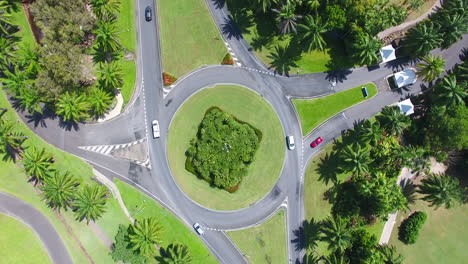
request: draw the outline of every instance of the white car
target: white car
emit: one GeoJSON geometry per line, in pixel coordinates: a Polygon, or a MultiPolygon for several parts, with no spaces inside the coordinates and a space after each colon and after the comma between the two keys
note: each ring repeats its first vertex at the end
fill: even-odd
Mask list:
{"type": "Polygon", "coordinates": [[[160,136],[160,131],[159,124],[157,120],[153,120],[152,122],[153,136],[155,138],[159,138],[160,136]]]}
{"type": "Polygon", "coordinates": [[[287,136],[287,144],[289,149],[291,150],[295,149],[295,145],[294,138],[293,136],[287,136]]]}
{"type": "Polygon", "coordinates": [[[197,223],[196,222],[193,226],[195,230],[199,235],[203,235],[204,233],[204,231],[203,231],[201,226],[197,223]]]}

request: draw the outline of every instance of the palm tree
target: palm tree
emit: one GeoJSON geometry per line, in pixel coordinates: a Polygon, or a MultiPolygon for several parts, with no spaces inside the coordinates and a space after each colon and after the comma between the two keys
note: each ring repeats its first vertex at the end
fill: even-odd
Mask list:
{"type": "Polygon", "coordinates": [[[458,180],[449,176],[445,174],[429,174],[428,177],[422,180],[418,192],[423,195],[422,200],[429,202],[431,207],[432,205],[437,209],[443,205],[447,210],[451,208],[457,203],[462,203],[465,199],[465,192],[464,188],[460,186],[460,184],[458,180]]]}
{"type": "Polygon", "coordinates": [[[14,52],[14,43],[11,38],[8,38],[0,37],[0,70],[4,70],[10,68],[15,59],[16,55],[14,52]]]}
{"type": "Polygon", "coordinates": [[[411,173],[418,173],[418,174],[422,172],[426,173],[429,171],[430,167],[430,162],[427,157],[426,152],[423,148],[414,146],[412,145],[408,145],[410,146],[405,147],[401,153],[400,152],[400,156],[402,160],[403,165],[412,169],[411,173]]]}
{"type": "Polygon", "coordinates": [[[334,252],[324,258],[325,260],[324,264],[347,264],[351,263],[347,259],[345,255],[340,253],[341,252],[334,252]]]}
{"type": "Polygon", "coordinates": [[[383,264],[402,264],[404,259],[404,258],[401,254],[397,254],[395,246],[391,245],[390,247],[388,244],[384,244],[382,245],[377,245],[377,248],[378,250],[382,255],[384,259],[384,260],[383,264]]]}
{"type": "Polygon", "coordinates": [[[23,170],[29,177],[36,182],[43,182],[49,175],[51,171],[51,165],[53,162],[53,158],[52,154],[48,153],[44,148],[40,149],[40,150],[35,147],[32,147],[25,152],[23,156],[22,163],[24,167],[23,170]]]}
{"type": "Polygon", "coordinates": [[[155,248],[154,244],[161,243],[160,239],[162,228],[162,226],[157,222],[155,218],[145,218],[147,219],[138,220],[131,228],[129,236],[132,247],[132,249],[138,251],[142,255],[151,256],[155,254],[155,248]]]}
{"type": "Polygon", "coordinates": [[[192,258],[186,245],[178,244],[171,244],[165,249],[161,248],[160,253],[161,256],[156,258],[158,262],[158,263],[165,264],[188,264],[192,262],[192,258]]]}
{"type": "Polygon", "coordinates": [[[360,145],[356,143],[350,144],[352,145],[347,145],[341,153],[341,156],[345,163],[345,167],[344,169],[358,176],[369,171],[368,164],[369,166],[370,160],[369,151],[366,149],[362,149],[360,145]]]}
{"type": "Polygon", "coordinates": [[[19,61],[18,61],[21,67],[27,72],[30,77],[35,78],[41,67],[40,68],[39,59],[40,55],[37,49],[38,48],[32,48],[29,46],[25,45],[20,48],[19,53],[19,61]]]}
{"type": "Polygon", "coordinates": [[[467,31],[468,27],[467,25],[468,21],[466,15],[456,14],[446,14],[441,16],[439,23],[441,26],[441,32],[443,32],[443,38],[442,47],[447,48],[462,38],[464,33],[467,31]]]}
{"type": "Polygon", "coordinates": [[[25,72],[20,70],[18,65],[16,65],[13,72],[9,70],[2,71],[4,72],[5,78],[0,78],[0,80],[3,84],[3,88],[8,90],[9,92],[14,94],[15,96],[20,94],[21,90],[29,87],[32,83],[32,81],[28,79],[28,74],[25,72]]]}
{"type": "Polygon", "coordinates": [[[300,15],[295,14],[295,9],[296,7],[295,3],[292,3],[288,1],[279,9],[272,9],[273,12],[277,14],[276,21],[277,19],[278,26],[281,34],[285,34],[296,33],[297,31],[296,27],[297,23],[297,19],[298,20],[303,17],[300,15]]]}
{"type": "Polygon", "coordinates": [[[317,264],[321,263],[321,258],[315,254],[313,253],[306,253],[304,256],[303,261],[300,263],[307,264],[317,264]]]}
{"type": "Polygon", "coordinates": [[[309,15],[307,15],[304,20],[304,23],[297,26],[301,35],[302,40],[307,44],[307,51],[309,51],[317,49],[323,51],[326,44],[324,39],[322,35],[327,31],[327,23],[322,23],[320,16],[313,17],[309,15]]]}
{"type": "Polygon", "coordinates": [[[17,0],[0,0],[0,9],[4,10],[8,13],[10,13],[15,12],[19,10],[19,1],[17,0]]]}
{"type": "Polygon", "coordinates": [[[358,60],[360,64],[365,65],[372,65],[378,62],[379,58],[377,52],[381,49],[382,45],[381,41],[377,39],[372,37],[368,34],[360,34],[357,39],[356,43],[353,44],[353,46],[356,51],[356,55],[358,60]]]}
{"type": "Polygon", "coordinates": [[[377,146],[381,140],[383,136],[383,130],[378,122],[375,122],[371,123],[371,122],[367,120],[364,124],[364,129],[362,137],[373,146],[377,146]]]}
{"type": "Polygon", "coordinates": [[[62,116],[65,121],[70,121],[75,122],[80,121],[87,117],[86,111],[87,112],[89,108],[84,95],[77,95],[71,92],[71,94],[67,92],[61,96],[56,105],[56,113],[61,116],[62,116]]]}
{"type": "Polygon", "coordinates": [[[97,24],[97,28],[94,32],[96,35],[96,41],[97,45],[100,45],[105,52],[110,53],[114,52],[120,49],[121,47],[120,38],[119,40],[117,28],[115,23],[112,19],[111,21],[102,21],[97,24]]]}
{"type": "Polygon", "coordinates": [[[79,184],[78,180],[74,177],[73,178],[68,171],[63,174],[56,172],[51,175],[44,180],[44,185],[39,187],[43,191],[42,196],[52,208],[60,210],[62,208],[66,210],[69,207],[71,207],[74,196],[77,190],[79,184]]]}
{"type": "Polygon", "coordinates": [[[123,75],[122,70],[119,64],[118,64],[114,62],[110,63],[105,63],[101,64],[101,66],[99,70],[99,82],[102,88],[112,92],[116,89],[122,87],[123,83],[123,75]]]}
{"type": "Polygon", "coordinates": [[[451,74],[443,78],[440,84],[436,86],[435,93],[435,100],[437,104],[445,106],[460,105],[465,105],[465,99],[468,95],[466,86],[461,85],[457,84],[457,78],[455,74],[451,74]]]}
{"type": "Polygon", "coordinates": [[[29,113],[33,114],[38,113],[42,114],[43,113],[41,103],[41,97],[38,92],[37,89],[31,88],[25,88],[20,91],[20,93],[16,97],[19,101],[18,103],[21,109],[26,109],[29,113]]]}
{"type": "Polygon", "coordinates": [[[417,75],[427,82],[431,82],[436,79],[444,72],[445,60],[443,60],[441,56],[437,56],[429,55],[422,58],[424,62],[417,65],[417,66],[421,68],[417,73],[417,75]]]}
{"type": "Polygon", "coordinates": [[[95,15],[101,20],[105,20],[115,16],[119,13],[120,6],[121,4],[120,0],[91,0],[92,9],[95,15]]]}
{"type": "Polygon", "coordinates": [[[1,152],[6,154],[5,158],[11,157],[15,161],[21,151],[23,142],[28,138],[21,132],[15,131],[15,123],[8,121],[10,120],[5,120],[1,119],[0,122],[0,152],[1,152]]]}
{"type": "Polygon", "coordinates": [[[275,46],[275,51],[271,52],[267,57],[271,59],[272,60],[271,65],[271,67],[275,69],[278,73],[288,75],[289,71],[294,67],[299,67],[296,63],[296,61],[300,59],[300,55],[296,55],[291,52],[289,52],[290,47],[289,46],[285,47],[279,46],[275,46]]]}
{"type": "Polygon", "coordinates": [[[411,28],[405,39],[405,43],[408,50],[408,54],[415,56],[424,56],[428,54],[432,50],[440,46],[442,42],[442,36],[440,32],[440,28],[431,22],[422,22],[411,28]]]}
{"type": "Polygon", "coordinates": [[[411,122],[409,118],[403,114],[401,114],[398,106],[392,106],[390,107],[388,106],[382,109],[381,115],[375,116],[380,125],[385,131],[385,133],[392,135],[396,135],[398,136],[402,134],[403,130],[409,126],[411,122]]]}
{"type": "Polygon", "coordinates": [[[106,187],[95,184],[91,186],[87,185],[82,187],[76,194],[72,205],[74,208],[76,219],[79,221],[86,219],[88,225],[90,220],[94,221],[101,217],[105,210],[107,199],[106,197],[108,193],[106,187]]]}
{"type": "Polygon", "coordinates": [[[328,243],[328,249],[334,251],[343,252],[351,243],[352,237],[351,233],[351,229],[345,219],[337,216],[335,217],[329,217],[323,222],[322,231],[323,235],[322,240],[328,243]]]}
{"type": "Polygon", "coordinates": [[[106,113],[112,103],[112,96],[107,92],[98,88],[97,88],[92,91],[88,97],[88,102],[92,112],[95,118],[98,118],[106,113]]]}
{"type": "Polygon", "coordinates": [[[258,9],[262,11],[264,13],[266,13],[274,4],[278,3],[278,0],[254,0],[252,4],[253,4],[253,7],[258,9]]]}
{"type": "Polygon", "coordinates": [[[7,12],[5,12],[1,7],[0,10],[0,37],[2,37],[10,34],[9,29],[14,25],[11,19],[11,15],[7,12]]]}

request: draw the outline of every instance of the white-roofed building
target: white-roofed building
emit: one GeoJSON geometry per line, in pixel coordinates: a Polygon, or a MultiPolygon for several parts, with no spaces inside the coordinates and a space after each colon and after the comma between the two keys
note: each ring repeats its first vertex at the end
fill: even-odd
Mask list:
{"type": "Polygon", "coordinates": [[[405,100],[400,102],[395,105],[398,105],[400,109],[400,113],[408,116],[414,113],[414,106],[409,98],[405,100]]]}
{"type": "Polygon", "coordinates": [[[380,53],[382,58],[382,62],[385,63],[396,59],[396,55],[395,50],[392,45],[388,45],[384,47],[380,50],[380,53]]]}
{"type": "Polygon", "coordinates": [[[393,76],[398,87],[399,88],[412,84],[414,84],[416,81],[416,72],[415,70],[411,68],[407,68],[402,71],[395,73],[393,76]]]}

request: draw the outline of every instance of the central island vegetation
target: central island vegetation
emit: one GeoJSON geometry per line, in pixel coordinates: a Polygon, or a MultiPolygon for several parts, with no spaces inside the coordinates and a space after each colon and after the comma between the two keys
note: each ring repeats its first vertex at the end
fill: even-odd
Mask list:
{"type": "Polygon", "coordinates": [[[247,169],[253,160],[261,139],[261,132],[252,126],[237,119],[233,116],[217,107],[212,107],[207,110],[199,128],[197,135],[191,142],[190,148],[187,151],[187,160],[186,165],[187,169],[216,187],[233,191],[237,190],[237,186],[247,174],[247,169]]]}

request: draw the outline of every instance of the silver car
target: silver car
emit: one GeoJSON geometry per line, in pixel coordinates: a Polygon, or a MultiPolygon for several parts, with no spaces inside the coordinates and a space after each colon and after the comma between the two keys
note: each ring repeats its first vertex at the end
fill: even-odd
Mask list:
{"type": "Polygon", "coordinates": [[[197,223],[196,222],[193,226],[195,230],[199,235],[203,235],[204,233],[204,231],[203,231],[201,226],[197,223]]]}
{"type": "Polygon", "coordinates": [[[153,120],[152,123],[153,134],[153,138],[159,138],[160,136],[160,130],[158,120],[153,120]]]}

